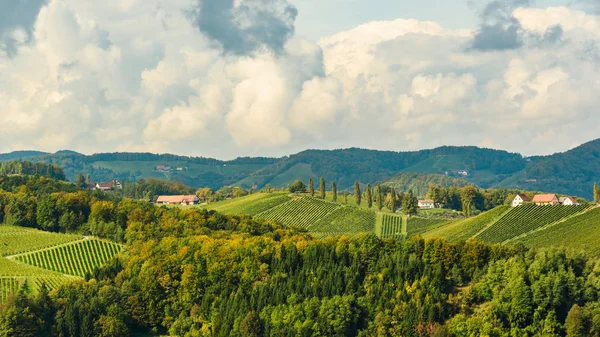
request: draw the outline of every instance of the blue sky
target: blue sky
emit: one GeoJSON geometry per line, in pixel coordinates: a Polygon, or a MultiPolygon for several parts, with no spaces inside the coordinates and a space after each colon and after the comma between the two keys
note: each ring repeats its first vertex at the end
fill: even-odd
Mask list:
{"type": "Polygon", "coordinates": [[[229,159],[238,156],[281,156],[311,148],[327,149],[353,147],[403,151],[447,145],[472,145],[503,149],[528,155],[552,153],[567,150],[599,136],[600,74],[600,6],[597,0],[477,0],[477,7],[464,0],[133,0],[105,1],[79,0],[0,0],[0,152],[30,149],[49,151],[69,149],[85,153],[124,151],[172,153],[229,159]]]}

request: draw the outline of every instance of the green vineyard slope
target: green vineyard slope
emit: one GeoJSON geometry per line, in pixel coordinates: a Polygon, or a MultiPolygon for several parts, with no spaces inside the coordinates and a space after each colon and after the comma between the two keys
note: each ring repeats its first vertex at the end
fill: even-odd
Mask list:
{"type": "Polygon", "coordinates": [[[444,219],[426,218],[414,217],[409,217],[407,223],[407,235],[410,236],[424,233],[435,228],[438,228],[449,221],[444,219]]]}
{"type": "Polygon", "coordinates": [[[256,215],[288,201],[291,199],[286,193],[257,193],[247,196],[218,202],[206,205],[200,206],[210,210],[214,210],[226,214],[239,214],[256,215]]]}
{"type": "Polygon", "coordinates": [[[306,229],[320,221],[330,213],[343,206],[330,202],[310,197],[300,197],[302,198],[297,198],[261,213],[256,217],[279,222],[292,228],[306,229]]]}
{"type": "Polygon", "coordinates": [[[65,274],[83,277],[88,273],[92,273],[96,268],[101,266],[109,261],[121,250],[121,246],[115,243],[94,239],[88,239],[73,243],[59,246],[52,248],[16,256],[16,260],[30,265],[65,274]]]}
{"type": "Polygon", "coordinates": [[[423,234],[423,238],[444,238],[452,242],[463,240],[467,240],[485,228],[485,226],[494,222],[508,211],[511,207],[507,205],[499,206],[491,210],[480,214],[474,217],[469,218],[452,222],[424,233],[423,234]]]}
{"type": "Polygon", "coordinates": [[[50,247],[82,239],[84,237],[77,235],[59,234],[40,231],[32,229],[27,229],[22,227],[6,226],[2,225],[0,228],[0,255],[3,256],[18,254],[26,252],[50,247]]]}
{"type": "Polygon", "coordinates": [[[381,223],[378,227],[377,233],[375,234],[381,238],[391,238],[400,239],[406,236],[402,231],[402,227],[403,217],[401,216],[389,214],[381,214],[381,223]]]}
{"type": "Polygon", "coordinates": [[[487,243],[500,243],[523,234],[561,220],[567,217],[572,216],[585,210],[588,206],[583,205],[575,206],[538,206],[530,204],[513,208],[496,222],[475,237],[487,243]]]}
{"type": "Polygon", "coordinates": [[[373,232],[375,227],[376,217],[375,213],[370,211],[354,207],[340,207],[335,210],[310,227],[310,231],[325,233],[329,233],[333,235],[340,234],[355,234],[363,232],[373,232]]]}
{"type": "Polygon", "coordinates": [[[564,247],[579,250],[583,250],[589,254],[600,254],[600,208],[595,208],[585,213],[571,218],[563,222],[533,233],[521,239],[517,239],[516,242],[520,242],[529,247],[535,248],[542,247],[564,247]]]}

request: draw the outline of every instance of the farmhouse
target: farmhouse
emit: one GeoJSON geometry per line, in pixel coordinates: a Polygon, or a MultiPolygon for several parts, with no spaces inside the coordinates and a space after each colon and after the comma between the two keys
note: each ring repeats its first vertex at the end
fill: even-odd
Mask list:
{"type": "Polygon", "coordinates": [[[196,195],[177,195],[173,196],[159,196],[157,199],[156,203],[160,205],[191,205],[198,204],[200,200],[199,199],[196,195]]]}
{"type": "Polygon", "coordinates": [[[532,200],[524,194],[517,194],[513,200],[512,202],[512,206],[515,207],[519,206],[525,202],[528,202],[532,200]]]}
{"type": "Polygon", "coordinates": [[[106,182],[96,183],[95,188],[96,190],[107,191],[118,189],[122,189],[123,188],[121,182],[117,180],[112,180],[114,181],[106,182]]]}
{"type": "Polygon", "coordinates": [[[560,204],[560,202],[558,198],[555,194],[538,194],[540,195],[535,195],[532,201],[534,204],[539,205],[556,205],[560,204]]]}
{"type": "Polygon", "coordinates": [[[435,204],[433,200],[427,199],[423,200],[418,200],[418,207],[421,209],[431,209],[435,208],[435,204]]]}
{"type": "Polygon", "coordinates": [[[563,205],[567,206],[574,205],[580,205],[580,203],[576,201],[577,200],[572,197],[568,196],[569,197],[563,197],[559,198],[559,202],[563,205]]]}

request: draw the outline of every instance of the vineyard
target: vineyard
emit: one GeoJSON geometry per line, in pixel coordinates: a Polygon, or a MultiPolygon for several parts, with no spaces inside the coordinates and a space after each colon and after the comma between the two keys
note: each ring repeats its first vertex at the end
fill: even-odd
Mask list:
{"type": "Polygon", "coordinates": [[[297,198],[275,207],[257,215],[257,217],[269,220],[276,221],[288,226],[301,229],[307,229],[318,222],[329,214],[333,212],[337,209],[342,207],[344,207],[334,203],[310,197],[304,197],[300,198],[297,198]]]}
{"type": "Polygon", "coordinates": [[[256,215],[286,202],[290,200],[290,197],[285,193],[257,193],[247,196],[218,202],[211,204],[200,206],[210,210],[214,210],[226,214],[241,214],[256,215]]]}
{"type": "Polygon", "coordinates": [[[121,250],[121,246],[115,243],[94,239],[88,239],[73,243],[59,246],[52,248],[21,255],[15,257],[16,260],[30,265],[61,273],[82,277],[89,273],[91,273],[98,267],[108,262],[121,250]]]}
{"type": "Polygon", "coordinates": [[[410,236],[424,233],[435,228],[439,227],[448,222],[448,220],[443,219],[427,218],[413,217],[409,217],[407,223],[407,236],[410,236]]]}
{"type": "Polygon", "coordinates": [[[550,224],[584,211],[588,206],[583,205],[575,206],[538,206],[530,204],[513,208],[496,222],[475,237],[488,243],[500,243],[523,234],[550,224]]]}
{"type": "Polygon", "coordinates": [[[391,238],[400,239],[406,236],[403,232],[403,220],[402,216],[393,215],[389,214],[382,214],[381,222],[378,226],[376,233],[380,238],[391,238]]]}
{"type": "Polygon", "coordinates": [[[499,206],[489,211],[480,214],[474,217],[469,218],[452,222],[448,224],[424,233],[423,236],[426,238],[434,238],[441,237],[446,239],[451,242],[462,240],[467,240],[485,228],[485,226],[492,223],[506,213],[511,207],[506,205],[507,206],[499,206]]]}
{"type": "Polygon", "coordinates": [[[18,291],[26,280],[28,285],[32,291],[36,291],[42,283],[46,284],[48,288],[53,288],[72,279],[70,277],[57,273],[13,261],[6,258],[0,258],[0,304],[10,295],[18,291]]]}
{"type": "Polygon", "coordinates": [[[0,255],[3,256],[12,255],[21,253],[50,247],[82,239],[82,237],[77,235],[60,234],[52,233],[12,226],[0,226],[0,255]]]}
{"type": "Polygon", "coordinates": [[[328,233],[345,234],[354,234],[362,232],[373,232],[376,220],[376,216],[374,212],[353,207],[339,207],[316,223],[310,227],[311,231],[328,233]]]}
{"type": "Polygon", "coordinates": [[[600,208],[594,208],[585,213],[571,218],[565,221],[536,232],[530,234],[522,238],[516,240],[516,242],[520,242],[529,247],[535,248],[542,247],[562,247],[583,250],[589,254],[596,254],[600,253],[600,243],[598,239],[600,236],[600,208]]]}

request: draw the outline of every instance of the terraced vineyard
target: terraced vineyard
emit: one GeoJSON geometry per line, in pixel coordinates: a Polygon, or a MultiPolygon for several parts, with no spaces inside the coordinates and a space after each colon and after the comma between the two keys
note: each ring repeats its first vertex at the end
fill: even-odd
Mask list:
{"type": "Polygon", "coordinates": [[[506,213],[511,207],[507,205],[499,206],[491,210],[470,218],[451,222],[438,228],[428,231],[422,235],[426,238],[436,238],[441,237],[453,242],[461,240],[467,240],[485,228],[485,226],[492,223],[506,213]]]}
{"type": "Polygon", "coordinates": [[[488,243],[500,243],[523,234],[553,223],[565,218],[572,216],[585,210],[588,206],[583,205],[575,206],[539,206],[528,204],[514,208],[478,235],[475,237],[488,243]]]}
{"type": "Polygon", "coordinates": [[[376,234],[381,238],[391,238],[400,239],[405,237],[405,235],[402,231],[402,226],[403,220],[402,216],[387,214],[382,214],[381,223],[377,229],[376,234]]]}
{"type": "Polygon", "coordinates": [[[216,203],[200,206],[208,209],[217,211],[226,214],[240,214],[255,215],[263,212],[291,200],[287,193],[257,193],[251,195],[239,198],[217,202],[216,203]]]}
{"type": "Polygon", "coordinates": [[[578,250],[582,250],[589,254],[600,254],[600,241],[597,239],[600,238],[600,208],[594,208],[583,214],[571,218],[565,221],[536,232],[534,232],[522,238],[516,240],[516,242],[520,242],[529,247],[535,248],[544,247],[564,247],[578,250]]]}
{"type": "Polygon", "coordinates": [[[15,257],[16,260],[30,265],[65,274],[83,277],[87,273],[91,273],[96,268],[108,262],[121,250],[121,246],[115,243],[94,239],[88,239],[69,244],[59,246],[26,254],[19,255],[15,257]]]}
{"type": "Polygon", "coordinates": [[[376,216],[374,212],[354,207],[339,207],[310,227],[310,231],[335,234],[354,234],[362,232],[373,232],[374,228],[375,228],[376,216]]]}
{"type": "Polygon", "coordinates": [[[424,233],[435,228],[439,227],[448,222],[448,220],[442,219],[435,219],[415,217],[409,217],[407,223],[407,235],[410,236],[424,233]]]}
{"type": "Polygon", "coordinates": [[[37,230],[11,226],[0,226],[0,255],[4,256],[17,254],[34,250],[41,249],[82,239],[82,236],[74,235],[50,233],[37,230]]]}
{"type": "Polygon", "coordinates": [[[257,215],[257,217],[269,220],[276,221],[291,227],[303,229],[307,229],[321,220],[330,213],[343,206],[330,202],[319,199],[308,197],[300,197],[302,198],[297,198],[275,207],[257,215]]]}

